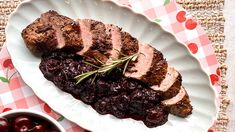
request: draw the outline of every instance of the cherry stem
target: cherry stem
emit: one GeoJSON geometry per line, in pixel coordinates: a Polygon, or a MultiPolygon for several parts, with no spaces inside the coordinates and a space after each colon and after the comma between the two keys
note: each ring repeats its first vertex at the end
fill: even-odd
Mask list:
{"type": "Polygon", "coordinates": [[[8,79],[10,83],[11,78],[17,73],[17,72],[18,71],[14,72],[8,79]]]}
{"type": "Polygon", "coordinates": [[[35,125],[34,127],[28,130],[29,132],[33,131],[36,127],[35,125]]]}
{"type": "Polygon", "coordinates": [[[34,126],[30,129],[28,131],[30,132],[34,130],[34,128],[35,130],[37,126],[40,126],[40,124],[36,122],[32,122],[36,125],[34,126]]]}

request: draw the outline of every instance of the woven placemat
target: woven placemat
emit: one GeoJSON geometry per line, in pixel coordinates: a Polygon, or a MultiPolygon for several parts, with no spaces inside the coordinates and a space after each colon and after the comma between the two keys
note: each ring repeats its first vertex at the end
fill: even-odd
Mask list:
{"type": "MultiPolygon", "coordinates": [[[[199,22],[208,34],[209,38],[210,39],[215,50],[216,55],[218,60],[220,64],[220,73],[221,79],[220,83],[222,90],[220,94],[221,100],[219,115],[216,124],[215,131],[218,132],[226,132],[227,128],[226,128],[229,120],[227,115],[226,113],[226,109],[230,101],[226,94],[228,86],[226,82],[225,77],[227,69],[227,67],[224,63],[226,59],[227,53],[227,51],[225,50],[223,45],[225,37],[224,34],[224,24],[225,20],[223,16],[223,12],[224,0],[177,0],[175,1],[192,14],[195,19],[199,22]]],[[[4,32],[6,23],[7,23],[8,16],[16,7],[22,0],[0,0],[0,47],[2,46],[5,40],[5,34],[4,32]]]]}

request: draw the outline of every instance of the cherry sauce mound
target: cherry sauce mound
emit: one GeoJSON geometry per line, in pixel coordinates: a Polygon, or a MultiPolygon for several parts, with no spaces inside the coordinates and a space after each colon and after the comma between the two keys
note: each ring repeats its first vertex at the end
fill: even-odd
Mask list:
{"type": "Polygon", "coordinates": [[[131,118],[137,120],[142,120],[146,126],[150,128],[165,124],[167,122],[169,113],[165,109],[161,104],[161,100],[160,93],[151,89],[147,85],[142,82],[137,80],[124,77],[122,73],[122,69],[118,68],[114,69],[111,73],[107,74],[100,74],[94,78],[94,76],[89,77],[78,84],[77,85],[75,77],[83,73],[96,70],[96,68],[84,62],[83,58],[80,56],[68,51],[57,50],[57,51],[52,52],[42,55],[42,59],[40,65],[40,69],[46,79],[53,82],[55,85],[63,91],[71,94],[75,98],[80,100],[87,104],[92,106],[98,113],[102,115],[109,114],[121,119],[126,118],[131,118]]]}

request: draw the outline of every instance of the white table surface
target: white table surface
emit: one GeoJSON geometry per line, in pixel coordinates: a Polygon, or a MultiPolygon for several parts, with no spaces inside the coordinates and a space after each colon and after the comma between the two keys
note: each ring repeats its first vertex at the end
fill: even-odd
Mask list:
{"type": "Polygon", "coordinates": [[[228,96],[230,97],[231,101],[227,111],[229,115],[230,121],[228,127],[228,132],[235,132],[235,84],[234,86],[235,82],[235,0],[225,0],[224,14],[226,22],[225,23],[225,33],[226,37],[225,42],[225,46],[228,51],[228,56],[226,62],[227,66],[228,64],[227,79],[229,87],[228,92],[228,96]]]}

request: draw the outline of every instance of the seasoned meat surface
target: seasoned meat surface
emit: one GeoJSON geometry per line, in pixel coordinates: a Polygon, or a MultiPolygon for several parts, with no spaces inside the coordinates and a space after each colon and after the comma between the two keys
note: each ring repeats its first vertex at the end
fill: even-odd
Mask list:
{"type": "Polygon", "coordinates": [[[111,31],[106,31],[106,25],[101,22],[93,20],[87,19],[81,20],[84,21],[90,24],[91,41],[92,41],[90,46],[88,50],[83,54],[86,57],[86,61],[88,61],[96,64],[97,61],[95,60],[97,59],[104,63],[107,61],[110,55],[110,52],[112,49],[111,31]],[[96,58],[96,59],[94,58],[95,56],[96,58]]]}
{"type": "Polygon", "coordinates": [[[169,99],[162,101],[163,104],[170,113],[176,115],[180,117],[184,117],[184,118],[191,114],[192,114],[192,110],[193,108],[190,104],[190,102],[189,97],[187,93],[183,87],[181,87],[181,88],[176,96],[173,97],[169,99]]]}
{"type": "Polygon", "coordinates": [[[138,43],[139,43],[137,39],[133,37],[128,33],[124,31],[122,31],[121,34],[121,41],[122,45],[121,52],[122,53],[126,55],[131,55],[137,53],[139,49],[139,47],[138,43]]]}
{"type": "Polygon", "coordinates": [[[42,14],[40,18],[36,19],[33,23],[26,27],[22,32],[22,36],[26,44],[26,45],[32,53],[41,53],[48,52],[53,50],[62,48],[67,47],[73,47],[74,50],[81,50],[82,46],[82,43],[80,35],[79,24],[77,24],[71,19],[65,16],[59,15],[57,12],[53,11],[49,11],[43,14],[42,14]]]}
{"type": "Polygon", "coordinates": [[[129,69],[128,69],[129,71],[124,74],[127,75],[125,76],[139,79],[151,86],[158,85],[160,85],[163,79],[164,79],[167,72],[167,68],[168,66],[166,61],[163,56],[163,54],[159,51],[155,49],[151,46],[147,44],[139,44],[139,52],[140,54],[136,63],[129,69]]]}

